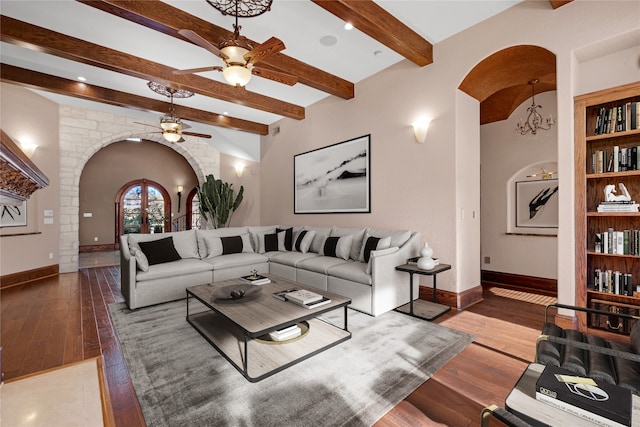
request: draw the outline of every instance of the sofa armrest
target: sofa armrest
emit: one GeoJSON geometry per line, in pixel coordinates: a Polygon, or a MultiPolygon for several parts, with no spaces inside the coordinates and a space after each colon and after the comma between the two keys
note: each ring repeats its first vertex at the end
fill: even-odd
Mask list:
{"type": "Polygon", "coordinates": [[[413,233],[407,242],[398,248],[390,248],[371,252],[371,256],[370,260],[371,266],[372,290],[372,314],[375,316],[395,308],[409,302],[409,287],[407,286],[406,273],[395,270],[395,267],[406,263],[409,258],[416,256],[419,250],[421,235],[420,233],[413,233]]]}
{"type": "Polygon", "coordinates": [[[135,292],[136,284],[136,261],[129,250],[128,239],[126,235],[120,236],[120,261],[121,291],[126,302],[130,309],[137,308],[135,292]]]}

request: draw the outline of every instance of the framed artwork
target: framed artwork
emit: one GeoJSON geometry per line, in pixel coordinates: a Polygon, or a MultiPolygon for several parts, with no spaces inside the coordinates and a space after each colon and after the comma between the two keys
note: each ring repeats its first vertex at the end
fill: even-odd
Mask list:
{"type": "Polygon", "coordinates": [[[0,205],[0,227],[27,226],[27,202],[25,201],[18,205],[0,205]]]}
{"type": "Polygon", "coordinates": [[[370,184],[370,134],[300,154],[294,155],[294,214],[341,213],[371,213],[370,184]]]}
{"type": "Polygon", "coordinates": [[[529,228],[558,228],[558,179],[548,179],[546,180],[524,181],[516,182],[516,227],[529,228]]]}

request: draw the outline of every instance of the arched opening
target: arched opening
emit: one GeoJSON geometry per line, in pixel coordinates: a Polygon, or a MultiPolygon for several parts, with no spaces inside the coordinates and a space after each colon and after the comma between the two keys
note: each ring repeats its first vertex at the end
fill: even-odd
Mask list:
{"type": "Polygon", "coordinates": [[[188,194],[186,202],[186,219],[187,223],[186,225],[186,229],[200,229],[201,225],[200,218],[199,200],[197,194],[197,189],[193,188],[191,192],[188,194]]]}
{"type": "Polygon", "coordinates": [[[167,190],[161,184],[145,178],[128,182],[118,191],[115,202],[116,210],[116,239],[123,234],[138,233],[148,234],[153,233],[162,233],[170,230],[171,199],[167,190]]]}
{"type": "Polygon", "coordinates": [[[531,98],[531,80],[538,79],[540,83],[535,85],[536,95],[545,93],[535,101],[542,100],[543,110],[549,114],[557,110],[556,87],[556,58],[553,52],[539,46],[522,45],[506,48],[488,56],[471,69],[459,86],[460,90],[479,101],[480,132],[479,136],[480,186],[480,220],[477,224],[480,238],[479,267],[482,279],[519,287],[523,281],[534,289],[549,289],[549,283],[557,279],[557,237],[550,233],[515,233],[509,226],[516,207],[512,196],[515,192],[515,183],[509,180],[516,176],[515,181],[533,180],[540,171],[539,164],[552,164],[557,161],[558,149],[556,128],[534,136],[523,136],[515,133],[517,120],[531,98]]]}

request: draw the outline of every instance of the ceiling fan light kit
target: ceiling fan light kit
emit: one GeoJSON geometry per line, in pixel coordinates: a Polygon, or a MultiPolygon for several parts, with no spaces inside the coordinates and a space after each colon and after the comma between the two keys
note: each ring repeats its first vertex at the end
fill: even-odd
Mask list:
{"type": "Polygon", "coordinates": [[[216,45],[201,36],[192,30],[182,29],[178,31],[181,36],[219,57],[223,62],[223,66],[216,66],[202,67],[183,70],[174,70],[173,74],[188,74],[206,71],[221,71],[226,82],[233,86],[239,86],[244,87],[250,80],[253,74],[263,78],[269,79],[283,84],[292,85],[296,84],[298,80],[296,76],[288,73],[271,69],[264,69],[256,66],[260,61],[285,49],[284,43],[275,37],[270,38],[260,45],[254,48],[249,40],[240,34],[241,27],[238,23],[238,17],[254,17],[269,10],[273,0],[206,0],[210,5],[218,10],[224,15],[234,16],[235,20],[233,36],[216,45]]]}

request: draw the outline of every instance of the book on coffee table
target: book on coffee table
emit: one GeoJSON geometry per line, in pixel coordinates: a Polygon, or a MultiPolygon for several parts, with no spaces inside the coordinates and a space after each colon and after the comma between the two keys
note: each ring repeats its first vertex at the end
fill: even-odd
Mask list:
{"type": "Polygon", "coordinates": [[[591,378],[576,375],[564,369],[553,366],[547,365],[537,381],[536,386],[536,399],[550,405],[603,426],[614,427],[631,426],[632,399],[630,390],[602,381],[597,382],[591,378]]]}
{"type": "Polygon", "coordinates": [[[268,277],[255,274],[257,275],[242,276],[240,279],[241,282],[255,285],[262,285],[266,284],[271,283],[271,281],[268,277]]]}
{"type": "Polygon", "coordinates": [[[274,297],[283,301],[287,301],[311,309],[330,303],[331,299],[311,291],[293,288],[277,292],[273,294],[274,297]],[[305,301],[306,298],[310,298],[309,299],[305,301]]]}

